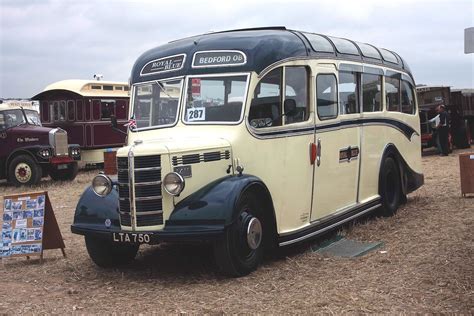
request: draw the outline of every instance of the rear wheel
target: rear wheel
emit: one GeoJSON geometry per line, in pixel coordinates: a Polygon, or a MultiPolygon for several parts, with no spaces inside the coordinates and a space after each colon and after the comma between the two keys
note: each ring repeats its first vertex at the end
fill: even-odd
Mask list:
{"type": "Polygon", "coordinates": [[[8,173],[9,177],[9,181],[16,186],[27,185],[33,185],[37,184],[41,180],[42,174],[42,169],[30,156],[26,155],[20,155],[12,159],[9,165],[9,169],[8,173]]]}
{"type": "Polygon", "coordinates": [[[227,227],[223,237],[214,244],[214,253],[218,267],[226,275],[234,277],[244,276],[255,270],[261,261],[263,256],[263,239],[264,235],[263,226],[263,211],[255,196],[251,193],[245,192],[238,203],[238,216],[231,225],[227,227]]]}
{"type": "Polygon", "coordinates": [[[69,163],[67,169],[57,169],[57,166],[52,166],[49,173],[51,178],[56,181],[61,180],[63,181],[68,180],[74,180],[77,175],[78,171],[78,166],[77,162],[71,162],[73,163],[69,163]]]}
{"type": "Polygon", "coordinates": [[[90,257],[95,264],[101,267],[106,268],[114,267],[126,264],[134,260],[139,249],[139,245],[137,244],[115,243],[111,241],[104,239],[85,236],[85,241],[87,250],[90,257]]]}
{"type": "Polygon", "coordinates": [[[384,161],[381,172],[380,183],[380,191],[382,202],[381,214],[384,216],[391,216],[396,213],[400,204],[400,199],[402,195],[401,188],[401,184],[399,171],[396,163],[394,159],[390,157],[386,157],[384,161]]]}

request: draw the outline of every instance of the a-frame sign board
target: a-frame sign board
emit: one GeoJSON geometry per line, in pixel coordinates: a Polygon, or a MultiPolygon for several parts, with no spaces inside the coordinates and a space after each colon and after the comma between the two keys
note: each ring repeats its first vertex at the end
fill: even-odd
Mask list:
{"type": "Polygon", "coordinates": [[[0,258],[4,258],[25,256],[27,257],[39,255],[42,263],[44,250],[53,249],[61,249],[63,256],[66,257],[65,246],[47,191],[41,192],[34,192],[11,195],[4,196],[2,231],[1,239],[0,258]]]}

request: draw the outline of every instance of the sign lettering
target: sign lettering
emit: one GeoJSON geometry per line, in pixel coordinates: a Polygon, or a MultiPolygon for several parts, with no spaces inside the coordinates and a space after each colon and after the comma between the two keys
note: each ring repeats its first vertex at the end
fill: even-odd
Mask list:
{"type": "Polygon", "coordinates": [[[235,66],[238,66],[246,64],[246,57],[244,53],[239,51],[227,51],[223,50],[221,51],[204,51],[195,53],[192,65],[193,68],[210,67],[235,66]]]}
{"type": "Polygon", "coordinates": [[[184,54],[178,54],[180,55],[171,56],[153,60],[147,63],[142,69],[140,75],[147,75],[166,72],[179,70],[183,68],[186,55],[184,54]]]}

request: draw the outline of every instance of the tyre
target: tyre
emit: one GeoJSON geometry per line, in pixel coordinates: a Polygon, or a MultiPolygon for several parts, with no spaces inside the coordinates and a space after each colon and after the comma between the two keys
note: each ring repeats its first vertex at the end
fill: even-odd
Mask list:
{"type": "Polygon", "coordinates": [[[399,171],[398,167],[394,159],[390,157],[386,157],[384,161],[381,171],[380,182],[380,193],[382,202],[382,206],[380,211],[382,216],[391,216],[395,214],[400,204],[401,200],[402,193],[401,188],[401,183],[399,171]]]}
{"type": "Polygon", "coordinates": [[[231,225],[227,227],[222,238],[216,241],[214,248],[214,253],[217,265],[223,274],[234,277],[244,276],[255,270],[258,266],[262,259],[264,246],[263,239],[264,235],[263,210],[255,197],[252,193],[246,192],[242,195],[237,206],[238,216],[231,225]]]}
{"type": "Polygon", "coordinates": [[[56,181],[74,180],[78,173],[78,166],[77,162],[73,162],[73,163],[68,164],[68,168],[59,170],[56,166],[51,167],[49,174],[52,179],[56,181]]]}
{"type": "Polygon", "coordinates": [[[27,155],[20,155],[14,158],[13,158],[9,165],[8,176],[9,182],[16,186],[27,185],[33,185],[38,184],[41,179],[42,175],[42,170],[40,166],[35,162],[33,158],[27,155]]]}
{"type": "Polygon", "coordinates": [[[90,257],[94,263],[100,267],[105,268],[115,267],[129,263],[134,260],[139,249],[139,245],[137,244],[115,243],[109,240],[100,238],[96,238],[88,236],[85,236],[85,241],[87,250],[90,257]]]}

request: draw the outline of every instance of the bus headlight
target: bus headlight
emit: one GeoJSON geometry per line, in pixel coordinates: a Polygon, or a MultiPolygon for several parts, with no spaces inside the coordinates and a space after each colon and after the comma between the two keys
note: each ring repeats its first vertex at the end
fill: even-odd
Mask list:
{"type": "Polygon", "coordinates": [[[174,172],[172,172],[167,174],[164,178],[163,183],[165,191],[174,196],[178,196],[183,190],[185,186],[185,182],[183,177],[178,173],[174,172]]]}
{"type": "Polygon", "coordinates": [[[92,188],[95,194],[101,197],[105,197],[106,196],[111,192],[112,188],[112,183],[111,179],[107,176],[103,174],[98,174],[100,175],[95,176],[92,182],[92,188]]]}

